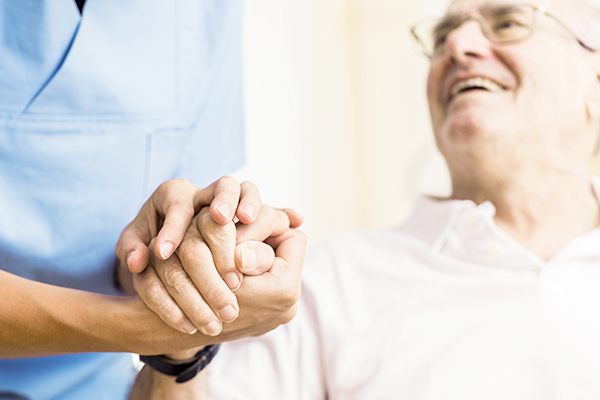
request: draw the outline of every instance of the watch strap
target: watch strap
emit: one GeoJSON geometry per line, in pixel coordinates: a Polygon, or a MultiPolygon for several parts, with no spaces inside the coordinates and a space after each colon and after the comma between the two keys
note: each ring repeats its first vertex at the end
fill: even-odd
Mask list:
{"type": "Polygon", "coordinates": [[[163,356],[140,356],[140,360],[145,363],[153,369],[163,374],[171,376],[177,376],[176,381],[178,383],[182,383],[188,381],[193,378],[212,361],[219,349],[220,344],[216,344],[207,346],[200,350],[192,360],[175,360],[169,359],[163,356]]]}

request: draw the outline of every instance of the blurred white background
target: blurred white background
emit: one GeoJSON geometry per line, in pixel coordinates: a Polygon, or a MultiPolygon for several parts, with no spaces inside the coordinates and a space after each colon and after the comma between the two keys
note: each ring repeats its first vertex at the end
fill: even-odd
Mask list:
{"type": "Polygon", "coordinates": [[[435,147],[430,126],[425,91],[428,61],[414,51],[409,32],[410,24],[421,18],[442,15],[449,0],[244,0],[244,62],[247,166],[232,175],[239,180],[251,180],[259,186],[265,203],[281,207],[294,207],[308,218],[304,227],[311,244],[342,231],[396,226],[406,217],[419,193],[443,195],[449,192],[449,182],[444,163],[435,147]]]}

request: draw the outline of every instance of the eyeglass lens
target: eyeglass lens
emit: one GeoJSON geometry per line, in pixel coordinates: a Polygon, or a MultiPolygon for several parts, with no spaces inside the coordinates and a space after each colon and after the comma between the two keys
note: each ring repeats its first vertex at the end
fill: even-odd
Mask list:
{"type": "Polygon", "coordinates": [[[526,6],[520,6],[505,5],[501,6],[490,6],[482,10],[481,15],[473,16],[449,15],[441,19],[431,21],[415,27],[414,32],[423,47],[426,54],[433,55],[443,52],[447,36],[453,31],[458,28],[465,22],[472,19],[477,21],[481,24],[482,31],[489,40],[495,43],[501,43],[514,41],[525,38],[532,32],[534,21],[534,8],[526,6]]]}

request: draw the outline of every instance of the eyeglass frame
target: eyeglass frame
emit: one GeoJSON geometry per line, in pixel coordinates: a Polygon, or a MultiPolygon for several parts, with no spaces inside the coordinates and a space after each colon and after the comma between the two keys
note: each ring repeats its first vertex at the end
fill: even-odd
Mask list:
{"type": "MultiPolygon", "coordinates": [[[[571,28],[548,11],[544,5],[540,4],[536,6],[529,4],[521,4],[516,6],[532,8],[534,15],[530,32],[526,35],[522,37],[510,40],[498,42],[494,42],[488,35],[487,28],[486,29],[487,23],[481,15],[467,16],[462,16],[458,25],[450,31],[449,30],[448,34],[461,26],[466,22],[473,19],[479,23],[481,30],[484,35],[490,42],[501,45],[508,44],[517,43],[525,40],[531,36],[535,30],[536,26],[535,25],[536,21],[535,16],[538,12],[551,18],[568,31],[577,41],[583,48],[594,53],[596,50],[585,44],[575,33],[571,28]]],[[[430,53],[426,51],[426,47],[423,41],[416,32],[418,26],[422,26],[424,23],[436,21],[442,21],[444,17],[427,19],[412,25],[410,32],[417,43],[419,47],[419,52],[423,54],[431,60],[435,57],[441,55],[445,49],[438,53],[435,50],[430,53]]]]}

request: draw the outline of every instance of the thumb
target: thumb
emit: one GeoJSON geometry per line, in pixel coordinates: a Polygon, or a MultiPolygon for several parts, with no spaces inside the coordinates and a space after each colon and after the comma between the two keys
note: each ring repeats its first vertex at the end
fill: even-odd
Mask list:
{"type": "Polygon", "coordinates": [[[265,272],[270,270],[275,260],[275,254],[272,247],[265,243],[257,241],[246,241],[236,245],[235,254],[236,265],[239,271],[246,275],[260,275],[265,272]]]}
{"type": "Polygon", "coordinates": [[[149,251],[146,243],[150,241],[149,237],[146,237],[136,226],[136,221],[132,221],[123,231],[115,247],[115,253],[122,263],[127,266],[130,272],[137,273],[144,271],[149,261],[149,251]]]}

